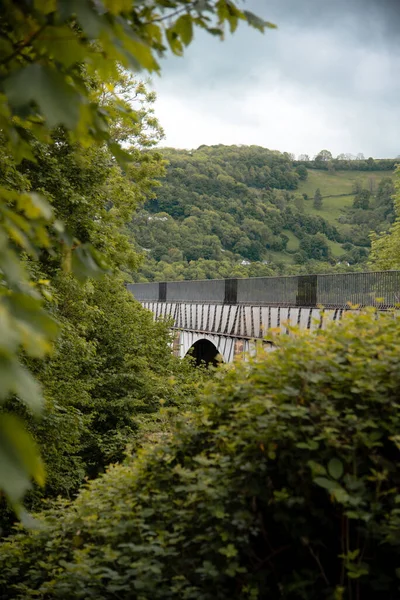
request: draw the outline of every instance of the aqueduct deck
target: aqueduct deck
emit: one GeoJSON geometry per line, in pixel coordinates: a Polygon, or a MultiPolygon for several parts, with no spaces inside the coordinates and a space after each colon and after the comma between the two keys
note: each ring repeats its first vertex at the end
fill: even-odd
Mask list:
{"type": "Polygon", "coordinates": [[[400,304],[400,271],[377,272],[257,278],[131,284],[127,287],[143,305],[154,313],[155,318],[171,318],[177,334],[176,347],[178,353],[182,358],[194,345],[200,357],[211,351],[207,343],[212,344],[226,362],[231,362],[236,354],[248,351],[252,340],[264,338],[269,329],[279,328],[283,333],[288,332],[288,325],[297,325],[302,328],[311,329],[324,327],[328,321],[340,319],[344,311],[353,306],[373,306],[383,311],[392,308],[400,304]]]}

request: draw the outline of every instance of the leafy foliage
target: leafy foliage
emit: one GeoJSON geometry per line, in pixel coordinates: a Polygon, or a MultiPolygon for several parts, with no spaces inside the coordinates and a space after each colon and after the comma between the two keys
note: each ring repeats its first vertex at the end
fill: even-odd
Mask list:
{"type": "Polygon", "coordinates": [[[357,157],[343,153],[334,158],[329,150],[322,150],[312,159],[307,155],[300,155],[295,163],[297,166],[304,166],[309,169],[314,169],[332,171],[344,171],[353,170],[366,172],[371,171],[392,171],[396,166],[398,159],[374,159],[372,156],[366,159],[362,156],[357,157]]]}
{"type": "MultiPolygon", "coordinates": [[[[25,181],[16,170],[14,165],[2,151],[0,177],[2,181],[12,182],[12,189],[3,190],[4,203],[0,205],[0,263],[1,267],[0,308],[0,375],[1,379],[0,398],[0,408],[4,408],[4,404],[10,395],[16,395],[30,411],[37,415],[42,404],[40,387],[26,368],[19,361],[18,356],[21,350],[27,355],[40,359],[48,353],[57,331],[56,323],[43,309],[41,289],[43,283],[39,280],[36,285],[30,285],[26,268],[16,255],[15,246],[20,245],[23,251],[33,257],[37,257],[40,246],[48,247],[50,243],[46,225],[52,214],[51,206],[38,194],[27,191],[23,192],[25,181]]],[[[44,478],[43,466],[33,441],[24,430],[21,420],[6,413],[2,409],[0,416],[1,441],[0,446],[1,460],[0,487],[5,490],[16,510],[20,511],[19,501],[31,484],[31,476],[40,484],[44,478]]]]}
{"type": "MultiPolygon", "coordinates": [[[[152,98],[143,87],[125,76],[121,80],[121,94],[134,97],[141,105],[141,129],[114,121],[114,135],[134,144],[128,151],[136,156],[135,163],[122,168],[113,161],[110,151],[104,147],[83,148],[79,145],[70,143],[62,129],[53,132],[54,145],[36,143],[33,148],[37,162],[23,161],[16,172],[36,192],[47,198],[57,218],[62,220],[70,238],[82,240],[105,257],[113,272],[96,280],[92,279],[83,284],[60,268],[60,263],[74,260],[75,250],[67,252],[63,246],[53,249],[52,254],[41,253],[36,261],[26,261],[32,280],[52,282],[44,287],[48,297],[48,310],[59,325],[59,334],[50,357],[45,362],[26,356],[23,362],[42,384],[45,401],[41,421],[26,420],[33,438],[46,457],[46,484],[41,490],[36,486],[26,498],[25,507],[34,508],[57,496],[72,497],[86,477],[94,477],[110,463],[122,460],[128,444],[135,445],[151,416],[162,407],[165,411],[191,403],[194,391],[202,379],[203,373],[171,355],[171,339],[167,323],[154,323],[152,315],[141,307],[125,289],[123,271],[137,267],[138,258],[124,229],[137,205],[150,195],[154,176],[162,173],[163,163],[158,153],[148,151],[161,133],[151,111],[152,98]]],[[[1,532],[6,535],[14,518],[4,509],[0,516],[1,532]]],[[[6,407],[19,417],[27,418],[26,411],[14,401],[6,407]]]]}
{"type": "Polygon", "coordinates": [[[278,349],[221,372],[208,388],[197,414],[181,419],[172,438],[147,446],[123,466],[115,467],[88,487],[70,507],[57,509],[48,516],[45,527],[30,533],[21,532],[0,546],[0,578],[5,598],[95,598],[188,599],[300,598],[311,600],[325,598],[397,598],[399,594],[398,564],[400,552],[399,523],[399,360],[400,319],[372,313],[349,314],[341,324],[315,334],[304,332],[278,339],[278,349]]]}
{"type": "MultiPolygon", "coordinates": [[[[2,41],[0,63],[2,77],[0,125],[16,158],[32,158],[28,130],[36,139],[49,142],[52,129],[61,125],[67,129],[72,140],[89,143],[93,140],[113,142],[108,129],[110,113],[95,102],[91,102],[91,92],[88,78],[94,77],[105,83],[117,80],[119,68],[160,72],[160,67],[155,56],[163,57],[168,49],[179,56],[192,40],[194,25],[223,38],[226,23],[233,32],[241,20],[262,31],[272,25],[247,12],[240,11],[232,1],[222,0],[207,4],[177,0],[166,3],[158,0],[141,6],[129,1],[106,1],[101,5],[87,0],[66,2],[58,6],[55,0],[47,2],[25,2],[17,4],[7,0],[2,5],[2,41]]],[[[127,114],[125,103],[121,101],[114,106],[120,109],[120,118],[127,114]]],[[[128,120],[133,116],[132,109],[127,116],[128,120]]]]}
{"type": "MultiPolygon", "coordinates": [[[[168,48],[178,56],[191,41],[195,25],[223,38],[226,25],[233,33],[240,20],[261,31],[273,25],[246,11],[241,11],[232,0],[217,0],[211,3],[178,0],[137,3],[130,0],[106,0],[100,3],[89,0],[16,2],[4,0],[1,5],[0,34],[0,124],[2,153],[8,174],[0,179],[0,251],[1,293],[0,297],[1,333],[0,347],[2,383],[0,400],[2,404],[14,393],[32,410],[38,410],[41,401],[39,387],[17,359],[20,351],[31,357],[42,357],[50,350],[56,329],[53,320],[44,312],[41,294],[31,282],[28,272],[22,268],[22,254],[35,260],[41,252],[47,252],[52,260],[61,250],[63,268],[81,277],[98,275],[108,266],[103,255],[86,240],[73,236],[55,216],[48,201],[36,191],[32,193],[29,179],[15,177],[15,166],[24,161],[34,163],[43,158],[51,163],[51,147],[59,149],[58,144],[88,148],[96,145],[121,164],[137,161],[137,152],[129,153],[120,145],[135,128],[140,129],[144,112],[133,109],[125,97],[118,95],[122,69],[161,71],[156,58],[164,56],[168,48]],[[113,98],[104,101],[105,94],[113,98]]],[[[24,432],[21,422],[1,413],[1,429],[9,431],[0,448],[0,465],[8,465],[0,477],[0,484],[16,508],[33,475],[38,482],[43,480],[43,468],[32,443],[24,432]],[[30,461],[28,454],[37,456],[30,461]]],[[[106,218],[103,210],[101,215],[92,215],[92,229],[104,229],[106,218]]],[[[121,263],[122,247],[117,245],[113,249],[121,263]]],[[[74,209],[85,204],[85,199],[77,196],[74,209]]],[[[54,198],[55,184],[53,180],[53,189],[46,188],[54,198]]],[[[89,150],[85,160],[92,158],[89,150]]],[[[30,180],[35,171],[31,167],[30,180]]],[[[81,225],[77,220],[75,230],[81,225]]],[[[37,180],[33,185],[41,187],[37,180]]]]}
{"type": "Polygon", "coordinates": [[[48,499],[60,495],[70,497],[75,493],[85,477],[93,477],[104,470],[108,464],[121,461],[125,455],[127,444],[134,445],[141,434],[141,423],[160,409],[191,404],[197,384],[201,382],[202,374],[186,361],[182,361],[171,355],[168,323],[154,322],[152,314],[141,307],[125,289],[121,278],[106,276],[97,281],[89,281],[83,286],[69,275],[59,275],[54,281],[57,302],[56,315],[62,327],[52,359],[36,365],[35,375],[42,382],[46,403],[43,419],[31,425],[30,429],[46,457],[47,481],[43,492],[37,490],[27,501],[29,506],[35,505],[44,494],[48,499]]]}
{"type": "MultiPolygon", "coordinates": [[[[388,231],[379,235],[375,233],[371,233],[371,246],[370,263],[373,268],[386,270],[387,269],[398,269],[400,266],[400,166],[396,171],[396,192],[394,202],[396,217],[394,222],[388,231]]],[[[385,193],[385,189],[382,185],[382,197],[385,193]]]]}

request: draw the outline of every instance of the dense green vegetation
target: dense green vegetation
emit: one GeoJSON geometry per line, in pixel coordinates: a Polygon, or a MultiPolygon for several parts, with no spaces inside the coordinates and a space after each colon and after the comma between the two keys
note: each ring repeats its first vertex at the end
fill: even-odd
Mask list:
{"type": "Polygon", "coordinates": [[[165,149],[162,156],[169,161],[166,174],[155,194],[135,216],[131,226],[133,238],[146,257],[139,274],[134,276],[139,280],[163,280],[265,275],[337,269],[365,267],[370,245],[370,232],[386,230],[394,218],[392,197],[394,190],[391,178],[394,161],[384,162],[386,171],[357,170],[360,161],[353,161],[354,170],[317,169],[312,161],[312,169],[293,161],[290,155],[254,146],[222,146],[203,147],[193,151],[165,149]]]}
{"type": "Polygon", "coordinates": [[[272,26],[227,0],[199,4],[180,0],[77,2],[13,2],[5,0],[0,21],[0,375],[0,596],[5,600],[95,598],[99,600],[238,599],[360,600],[399,597],[399,462],[400,320],[391,314],[350,314],[340,324],[314,333],[291,330],[291,336],[274,336],[276,351],[265,353],[261,347],[255,358],[208,372],[172,355],[169,322],[156,321],[124,288],[131,276],[140,279],[254,275],[335,267],[339,259],[356,269],[364,263],[372,229],[371,263],[381,268],[399,267],[399,197],[393,202],[392,161],[334,159],[324,150],[312,161],[255,147],[202,147],[192,152],[154,150],[163,133],[152,111],[153,95],[126,73],[128,67],[156,70],[167,45],[178,56],[191,41],[195,25],[223,38],[225,25],[233,32],[241,19],[259,30],[272,26]],[[138,273],[142,249],[148,256],[138,273]]]}
{"type": "Polygon", "coordinates": [[[0,372],[2,377],[0,423],[0,486],[16,511],[21,512],[21,499],[31,484],[31,478],[43,486],[44,470],[34,442],[19,418],[3,409],[9,397],[17,396],[32,412],[39,413],[44,401],[37,382],[22,364],[21,356],[33,360],[49,354],[56,331],[55,321],[44,308],[43,280],[31,275],[39,270],[23,263],[40,259],[42,269],[53,276],[59,270],[73,273],[81,279],[132,264],[133,255],[122,229],[132,215],[133,205],[152,183],[151,170],[153,162],[159,165],[158,157],[142,151],[157,140],[159,132],[154,118],[142,108],[143,87],[126,86],[127,71],[144,69],[150,72],[160,72],[159,61],[169,50],[180,57],[191,42],[196,26],[223,40],[227,26],[233,33],[241,21],[262,32],[275,26],[248,11],[242,11],[230,0],[202,3],[179,0],[157,0],[140,4],[127,0],[57,2],[53,0],[17,3],[6,0],[2,4],[0,27],[0,132],[3,168],[0,192],[0,327],[0,372]],[[74,173],[65,178],[64,170],[72,154],[81,180],[74,187],[74,173]],[[100,187],[92,180],[92,196],[85,188],[93,176],[92,161],[98,168],[100,187]],[[37,178],[36,167],[42,160],[50,165],[50,177],[44,172],[37,178]],[[111,175],[112,186],[108,189],[101,172],[111,175]],[[143,168],[147,162],[150,172],[143,168]]]}
{"type": "MultiPolygon", "coordinates": [[[[122,78],[120,82],[126,93],[136,94],[144,103],[141,143],[142,150],[130,149],[136,160],[134,166],[125,167],[125,173],[112,159],[110,152],[104,147],[85,149],[70,143],[61,129],[53,132],[54,143],[50,146],[38,143],[32,146],[37,162],[23,160],[13,174],[31,192],[40,194],[51,204],[55,217],[63,222],[69,236],[90,244],[94,252],[101,252],[111,272],[98,280],[90,279],[83,283],[59,266],[75,258],[62,247],[50,253],[42,252],[35,261],[25,258],[26,266],[46,294],[48,309],[60,330],[51,355],[46,361],[25,357],[24,362],[42,386],[45,404],[41,420],[29,423],[29,430],[45,457],[46,483],[28,495],[25,503],[28,508],[38,508],[43,498],[72,497],[86,478],[98,475],[108,464],[122,460],[128,444],[135,445],[140,427],[146,428],[149,414],[154,413],[162,406],[166,408],[189,404],[202,373],[171,355],[168,323],[155,323],[151,314],[144,310],[126,290],[124,270],[134,268],[139,261],[124,230],[124,224],[130,220],[133,210],[148,194],[154,176],[162,172],[162,161],[158,154],[147,154],[144,149],[151,146],[158,133],[158,126],[155,120],[146,137],[143,130],[151,115],[151,98],[142,85],[138,86],[128,78],[122,78]]],[[[0,175],[3,182],[8,181],[11,168],[9,158],[3,153],[0,175]]],[[[5,407],[14,414],[25,417],[25,410],[12,398],[5,407]]],[[[1,525],[3,533],[7,532],[14,515],[5,508],[1,525]]],[[[126,126],[117,135],[136,137],[137,123],[133,132],[126,126]]]]}
{"type": "Polygon", "coordinates": [[[332,153],[328,150],[324,149],[319,152],[316,156],[312,158],[307,155],[300,155],[295,163],[298,166],[305,166],[311,169],[325,170],[332,173],[336,170],[345,171],[359,171],[363,172],[386,171],[392,171],[398,162],[398,158],[384,159],[374,159],[373,157],[365,158],[363,154],[355,156],[343,153],[338,155],[337,157],[333,157],[332,153]]]}
{"type": "Polygon", "coordinates": [[[387,232],[380,232],[380,234],[372,233],[371,238],[371,244],[370,267],[383,270],[400,268],[400,189],[399,176],[400,168],[398,168],[395,183],[396,193],[394,197],[394,205],[396,217],[394,222],[387,232]]]}
{"type": "Polygon", "coordinates": [[[390,316],[370,314],[347,317],[340,328],[336,325],[315,335],[305,333],[279,340],[278,350],[220,373],[204,393],[199,411],[180,420],[174,435],[148,447],[89,486],[71,506],[62,506],[49,513],[45,527],[28,534],[22,532],[0,547],[0,580],[5,588],[4,598],[41,598],[156,599],[181,598],[194,599],[295,598],[311,600],[325,598],[399,598],[399,457],[400,321],[390,316]]]}

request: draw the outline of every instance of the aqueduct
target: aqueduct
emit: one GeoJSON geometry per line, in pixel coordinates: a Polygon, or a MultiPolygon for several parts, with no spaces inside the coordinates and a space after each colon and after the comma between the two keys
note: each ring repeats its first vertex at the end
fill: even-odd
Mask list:
{"type": "Polygon", "coordinates": [[[182,358],[192,347],[197,361],[216,362],[218,353],[224,362],[232,362],[235,356],[250,351],[256,339],[268,341],[268,331],[272,329],[285,333],[292,324],[307,329],[324,328],[329,321],[339,321],[344,312],[354,306],[372,306],[385,311],[400,304],[400,271],[377,272],[238,279],[145,283],[131,284],[127,286],[137,300],[154,313],[156,319],[171,318],[171,326],[176,332],[174,351],[182,358]]]}

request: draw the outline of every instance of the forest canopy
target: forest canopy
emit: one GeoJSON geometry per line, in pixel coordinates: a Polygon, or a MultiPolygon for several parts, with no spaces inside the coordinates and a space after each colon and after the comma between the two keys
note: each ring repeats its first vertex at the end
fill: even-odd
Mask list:
{"type": "Polygon", "coordinates": [[[386,231],[394,219],[392,171],[395,161],[378,161],[384,165],[384,170],[364,170],[360,161],[351,161],[355,168],[341,170],[344,161],[338,161],[338,167],[329,172],[310,161],[294,161],[292,155],[256,146],[218,146],[200,146],[197,150],[161,149],[162,156],[168,163],[155,194],[136,214],[130,226],[133,241],[145,256],[139,274],[133,275],[136,280],[163,280],[196,279],[238,276],[257,276],[365,268],[370,246],[370,232],[386,231]],[[314,199],[319,194],[317,205],[314,199]]]}

